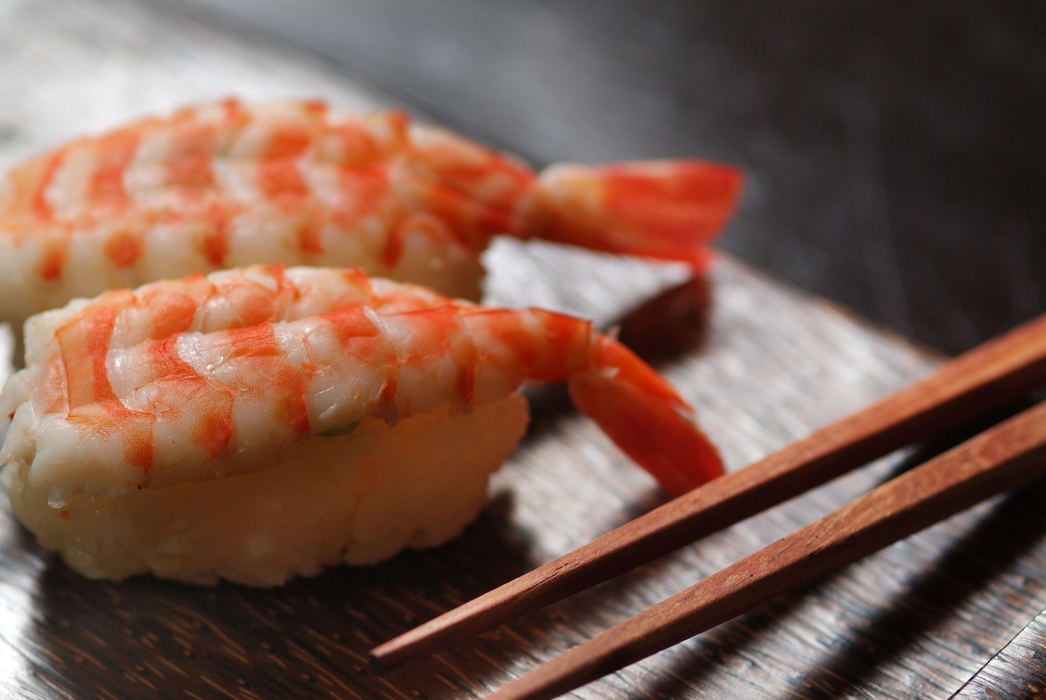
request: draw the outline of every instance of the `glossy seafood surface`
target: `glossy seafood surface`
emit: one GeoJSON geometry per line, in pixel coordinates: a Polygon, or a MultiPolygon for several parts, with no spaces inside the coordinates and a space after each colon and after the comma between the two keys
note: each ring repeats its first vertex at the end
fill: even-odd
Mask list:
{"type": "Polygon", "coordinates": [[[115,288],[254,263],[360,267],[375,275],[423,284],[454,297],[477,299],[482,271],[478,257],[495,234],[536,237],[599,250],[703,264],[707,243],[731,214],[739,194],[740,176],[735,168],[696,161],[657,161],[594,167],[575,165],[553,166],[539,176],[521,162],[438,128],[411,123],[403,113],[339,114],[320,102],[290,102],[250,105],[231,99],[184,109],[166,118],[150,118],[102,135],[77,140],[14,168],[0,184],[0,319],[19,323],[31,314],[115,288]]]}

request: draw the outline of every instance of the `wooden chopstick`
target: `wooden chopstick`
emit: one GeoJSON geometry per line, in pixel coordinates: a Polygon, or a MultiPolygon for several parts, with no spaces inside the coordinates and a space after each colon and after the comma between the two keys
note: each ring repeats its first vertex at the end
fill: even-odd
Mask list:
{"type": "Polygon", "coordinates": [[[1046,401],[965,442],[958,447],[890,481],[844,507],[707,578],[571,650],[489,696],[489,700],[537,700],[557,696],[693,636],[793,590],[994,495],[1025,484],[1046,475],[1046,401]]]}
{"type": "Polygon", "coordinates": [[[788,446],[743,469],[725,475],[646,514],[580,548],[371,650],[371,666],[383,672],[496,626],[606,580],[771,507],[887,453],[995,411],[1035,387],[1046,384],[1046,314],[952,360],[927,377],[892,394],[865,409],[788,446]]]}

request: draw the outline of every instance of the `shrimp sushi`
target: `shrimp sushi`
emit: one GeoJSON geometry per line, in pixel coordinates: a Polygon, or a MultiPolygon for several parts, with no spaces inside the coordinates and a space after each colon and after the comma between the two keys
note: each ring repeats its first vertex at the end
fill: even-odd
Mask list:
{"type": "Polygon", "coordinates": [[[340,563],[361,564],[381,561],[407,546],[428,548],[456,536],[484,505],[488,480],[523,435],[529,416],[519,388],[523,383],[568,381],[574,404],[671,493],[678,494],[722,473],[718,453],[696,426],[691,408],[666,381],[620,344],[580,319],[544,310],[489,308],[449,298],[422,287],[370,278],[357,269],[251,266],[103,293],[30,318],[26,324],[26,367],[10,377],[0,393],[0,414],[9,421],[0,451],[2,476],[13,510],[44,547],[59,551],[72,568],[91,578],[120,579],[140,572],[205,585],[221,579],[266,587],[340,563]]]}
{"type": "Polygon", "coordinates": [[[230,99],[181,110],[166,118],[150,118],[99,136],[77,140],[14,168],[0,183],[0,320],[18,325],[29,315],[113,288],[132,288],[148,282],[257,263],[363,268],[373,275],[426,285],[452,297],[479,299],[482,273],[479,257],[495,234],[539,238],[606,251],[703,264],[707,243],[731,214],[739,194],[740,174],[734,167],[694,161],[654,161],[595,167],[559,164],[538,175],[512,158],[435,127],[411,123],[404,113],[338,114],[319,102],[286,102],[249,105],[230,99]]]}

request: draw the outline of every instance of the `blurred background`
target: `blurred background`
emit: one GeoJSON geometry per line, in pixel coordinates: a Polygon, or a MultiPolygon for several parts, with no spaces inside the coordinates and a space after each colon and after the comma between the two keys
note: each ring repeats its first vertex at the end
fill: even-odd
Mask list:
{"type": "Polygon", "coordinates": [[[743,167],[748,179],[740,210],[717,244],[722,250],[940,352],[957,353],[1046,310],[1046,3],[1036,0],[943,0],[836,2],[825,0],[279,0],[108,0],[97,2],[0,0],[0,85],[0,162],[13,163],[80,133],[96,132],[139,114],[169,112],[171,94],[213,98],[213,85],[229,83],[226,93],[266,97],[278,85],[298,85],[298,96],[326,97],[345,107],[345,74],[374,87],[390,101],[540,166],[557,161],[603,162],[626,159],[697,156],[743,167]],[[169,81],[131,81],[126,61],[138,61],[169,81]],[[237,61],[253,61],[257,71],[232,70],[237,61]],[[260,44],[271,50],[263,54],[243,47],[260,44]],[[95,91],[119,102],[99,104],[95,91]]]}
{"type": "Polygon", "coordinates": [[[1046,310],[1046,3],[993,0],[885,0],[869,3],[787,0],[663,0],[657,3],[611,0],[175,0],[174,6],[203,20],[296,46],[368,81],[419,111],[486,143],[515,152],[537,166],[566,159],[587,162],[674,156],[701,157],[738,164],[748,175],[740,214],[720,240],[719,248],[940,351],[958,352],[1046,310]]]}

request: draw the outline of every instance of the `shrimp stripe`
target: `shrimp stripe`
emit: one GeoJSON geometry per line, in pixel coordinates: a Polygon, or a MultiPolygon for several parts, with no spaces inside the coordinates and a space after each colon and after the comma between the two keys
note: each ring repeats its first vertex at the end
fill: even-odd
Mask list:
{"type": "Polygon", "coordinates": [[[520,372],[530,381],[550,383],[564,381],[571,374],[589,366],[592,360],[591,345],[593,334],[591,322],[555,312],[532,308],[518,310],[473,308],[463,309],[463,321],[470,332],[483,337],[481,356],[483,362],[499,366],[504,371],[520,372]]]}
{"type": "Polygon", "coordinates": [[[92,426],[104,435],[118,434],[122,441],[124,461],[147,471],[153,460],[153,444],[152,425],[154,418],[150,413],[128,409],[118,398],[110,382],[106,362],[109,343],[118,313],[126,304],[130,291],[111,292],[80,321],[65,324],[55,332],[66,380],[70,422],[92,426]]]}
{"type": "Polygon", "coordinates": [[[292,365],[277,342],[273,324],[268,323],[227,331],[225,342],[219,345],[219,351],[227,362],[240,361],[256,373],[267,377],[272,386],[259,390],[252,387],[249,391],[244,388],[244,393],[249,393],[252,398],[258,398],[258,393],[264,393],[263,399],[273,403],[273,418],[277,422],[291,427],[297,437],[309,434],[310,426],[305,401],[305,390],[314,367],[307,365],[303,367],[292,365]]]}
{"type": "Polygon", "coordinates": [[[89,178],[85,204],[88,209],[101,209],[107,212],[115,212],[130,206],[131,201],[124,187],[124,175],[134,156],[141,137],[137,131],[128,129],[112,133],[99,140],[94,149],[95,160],[94,169],[89,178]]]}
{"type": "Polygon", "coordinates": [[[173,421],[183,418],[186,413],[191,411],[193,424],[189,432],[190,441],[204,448],[207,461],[217,459],[232,439],[232,393],[200,375],[195,368],[180,356],[177,349],[178,335],[173,335],[154,343],[146,349],[150,373],[160,385],[158,393],[162,397],[162,404],[156,403],[150,407],[159,420],[173,421]]]}
{"type": "Polygon", "coordinates": [[[331,219],[342,226],[355,226],[368,217],[377,214],[381,208],[383,200],[389,193],[390,181],[386,169],[379,166],[350,164],[337,166],[338,195],[330,215],[331,219]]]}
{"type": "Polygon", "coordinates": [[[61,277],[69,256],[69,232],[67,227],[59,226],[45,232],[41,255],[36,265],[36,269],[41,278],[47,282],[57,280],[61,277]]]}
{"type": "Polygon", "coordinates": [[[291,206],[309,196],[309,190],[307,184],[298,169],[297,159],[302,157],[312,142],[312,136],[308,129],[296,124],[277,129],[271,136],[258,165],[258,181],[262,194],[278,205],[291,206]]]}
{"type": "Polygon", "coordinates": [[[66,149],[59,149],[42,157],[30,161],[12,170],[8,176],[8,190],[0,203],[0,216],[17,221],[29,217],[41,222],[50,222],[53,218],[54,213],[46,197],[47,190],[50,185],[55,172],[65,157],[66,149]]]}
{"type": "Polygon", "coordinates": [[[204,196],[206,190],[214,186],[213,154],[217,147],[218,131],[216,124],[200,123],[192,119],[191,115],[187,114],[176,120],[171,130],[168,156],[161,163],[163,173],[162,184],[176,188],[179,195],[192,199],[204,196]]]}

